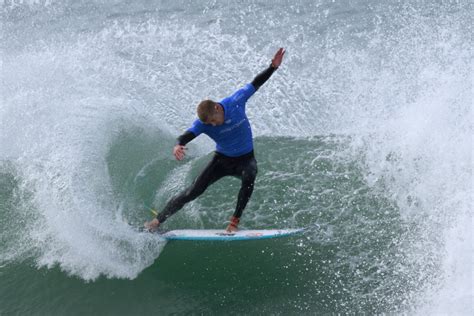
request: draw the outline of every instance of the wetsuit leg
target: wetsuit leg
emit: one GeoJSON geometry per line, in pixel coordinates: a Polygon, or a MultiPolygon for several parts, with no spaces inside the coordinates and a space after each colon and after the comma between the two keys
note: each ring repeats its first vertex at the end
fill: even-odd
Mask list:
{"type": "Polygon", "coordinates": [[[175,213],[183,207],[187,203],[195,199],[203,193],[207,188],[210,185],[221,178],[226,175],[226,170],[222,167],[222,163],[217,155],[214,155],[213,159],[212,159],[198,177],[197,177],[192,185],[182,192],[168,201],[162,212],[159,213],[157,218],[161,224],[169,217],[175,213]]]}
{"type": "Polygon", "coordinates": [[[242,182],[241,183],[241,187],[239,192],[238,197],[236,208],[233,216],[239,218],[241,217],[242,213],[246,206],[253,192],[254,184],[258,169],[257,168],[257,163],[255,158],[251,156],[251,158],[247,160],[241,164],[241,168],[239,168],[239,172],[238,177],[240,177],[242,182]]]}

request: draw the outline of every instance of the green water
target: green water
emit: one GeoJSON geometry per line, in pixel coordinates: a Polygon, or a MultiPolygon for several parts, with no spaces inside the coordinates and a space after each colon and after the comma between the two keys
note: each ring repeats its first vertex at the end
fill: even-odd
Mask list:
{"type": "MultiPolygon", "coordinates": [[[[5,264],[1,269],[2,310],[6,313],[71,314],[132,314],[154,311],[165,313],[230,314],[266,313],[275,314],[370,312],[374,313],[396,311],[406,307],[408,294],[415,288],[413,275],[422,271],[406,270],[402,242],[408,238],[407,227],[401,220],[395,205],[366,186],[355,161],[341,161],[345,138],[330,136],[307,139],[281,138],[257,138],[255,148],[260,170],[255,191],[241,224],[247,228],[310,227],[303,235],[282,239],[246,242],[169,242],[156,260],[133,280],[121,280],[102,277],[89,282],[63,272],[60,267],[37,268],[35,262],[27,257],[19,262],[5,264]]],[[[149,188],[157,185],[161,178],[178,164],[170,159],[156,160],[138,180],[130,180],[144,163],[157,157],[158,142],[136,131],[130,135],[121,134],[109,152],[109,169],[118,198],[123,194],[128,195],[128,206],[134,201],[151,201],[154,191],[149,188]]],[[[166,223],[167,228],[218,228],[223,226],[232,209],[239,186],[239,180],[229,178],[212,185],[194,204],[188,205],[166,223]]],[[[188,183],[211,157],[207,155],[199,158],[190,158],[191,169],[183,181],[188,183]]],[[[127,207],[132,223],[134,218],[146,218],[147,211],[135,212],[127,207]]]]}

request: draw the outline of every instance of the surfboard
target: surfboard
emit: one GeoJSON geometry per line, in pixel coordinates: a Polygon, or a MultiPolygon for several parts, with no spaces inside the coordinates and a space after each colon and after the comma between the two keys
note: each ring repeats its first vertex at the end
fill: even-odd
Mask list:
{"type": "Polygon", "coordinates": [[[189,229],[185,230],[173,230],[159,235],[168,240],[177,240],[200,241],[232,241],[255,240],[274,238],[285,237],[297,234],[303,231],[305,229],[273,229],[251,230],[240,230],[236,232],[229,233],[221,229],[189,229]]]}

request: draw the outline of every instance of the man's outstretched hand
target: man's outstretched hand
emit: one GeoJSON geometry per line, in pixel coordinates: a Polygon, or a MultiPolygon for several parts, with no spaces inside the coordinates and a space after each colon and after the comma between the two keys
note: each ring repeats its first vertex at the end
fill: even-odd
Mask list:
{"type": "Polygon", "coordinates": [[[281,64],[283,59],[283,57],[285,53],[286,52],[284,48],[280,48],[275,55],[272,60],[272,65],[274,68],[278,68],[281,64]]]}
{"type": "Polygon", "coordinates": [[[173,153],[176,159],[178,160],[182,160],[185,156],[185,150],[188,149],[184,146],[180,145],[176,145],[173,150],[173,153]]]}

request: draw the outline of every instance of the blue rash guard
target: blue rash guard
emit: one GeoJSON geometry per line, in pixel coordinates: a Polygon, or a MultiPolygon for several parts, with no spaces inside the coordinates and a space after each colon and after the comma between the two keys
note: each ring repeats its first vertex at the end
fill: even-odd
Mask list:
{"type": "Polygon", "coordinates": [[[205,124],[198,119],[194,121],[193,125],[187,131],[193,133],[196,137],[203,133],[207,135],[216,142],[216,151],[226,156],[235,157],[245,155],[253,150],[253,142],[251,126],[245,112],[246,104],[247,100],[255,93],[256,89],[250,82],[230,96],[225,98],[218,102],[224,108],[224,124],[216,126],[209,124],[205,124]]]}

